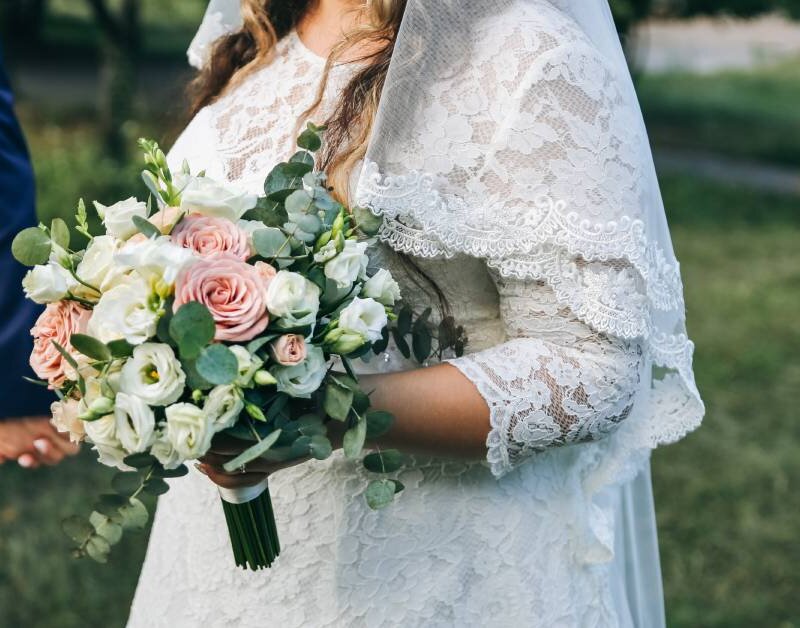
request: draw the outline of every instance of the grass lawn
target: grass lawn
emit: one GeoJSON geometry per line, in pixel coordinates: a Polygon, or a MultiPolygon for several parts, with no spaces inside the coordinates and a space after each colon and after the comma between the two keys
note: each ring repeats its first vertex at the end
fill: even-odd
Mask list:
{"type": "MultiPolygon", "coordinates": [[[[800,308],[800,206],[797,198],[771,196],[702,182],[685,176],[672,176],[662,181],[676,248],[683,267],[690,333],[697,344],[696,373],[708,410],[705,426],[681,444],[658,451],[654,457],[654,477],[669,623],[672,628],[778,626],[800,626],[800,545],[797,535],[800,430],[796,394],[800,387],[800,326],[795,318],[800,308]]],[[[0,468],[0,627],[63,628],[123,625],[145,548],[146,535],[128,537],[114,552],[109,566],[73,561],[67,556],[68,542],[59,530],[59,520],[66,515],[86,512],[92,497],[105,489],[112,473],[96,465],[88,453],[55,469],[26,472],[11,465],[0,468]]],[[[108,201],[136,185],[138,166],[120,168],[101,157],[101,151],[86,139],[91,127],[73,121],[62,130],[28,112],[24,118],[38,174],[42,217],[69,214],[78,195],[108,201]]],[[[740,110],[755,111],[766,103],[739,106],[740,110]]],[[[787,130],[798,121],[787,114],[787,130]]],[[[684,95],[682,102],[689,102],[701,95],[684,95]]]]}
{"type": "Polygon", "coordinates": [[[658,145],[714,151],[736,157],[769,161],[790,166],[800,166],[800,115],[797,110],[800,99],[800,59],[791,59],[772,66],[746,71],[728,71],[707,75],[673,72],[640,77],[637,85],[652,141],[658,145]]]}

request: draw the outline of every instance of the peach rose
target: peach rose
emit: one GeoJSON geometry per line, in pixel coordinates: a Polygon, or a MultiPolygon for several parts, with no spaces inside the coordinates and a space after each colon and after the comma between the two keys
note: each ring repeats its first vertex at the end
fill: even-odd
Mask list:
{"type": "Polygon", "coordinates": [[[216,325],[215,339],[219,341],[245,341],[251,339],[266,329],[269,322],[269,316],[266,305],[266,285],[258,271],[228,252],[205,257],[179,274],[176,283],[174,309],[176,310],[185,303],[195,301],[206,306],[214,318],[216,325]]]}
{"type": "Polygon", "coordinates": [[[286,334],[275,340],[271,345],[271,352],[274,359],[277,363],[283,366],[294,366],[303,362],[307,356],[306,346],[304,337],[296,334],[286,334]]]}
{"type": "Polygon", "coordinates": [[[176,226],[171,235],[174,242],[182,247],[191,249],[204,256],[220,253],[228,253],[245,262],[252,254],[250,248],[248,234],[232,222],[224,219],[196,214],[188,215],[176,226]]]}
{"type": "Polygon", "coordinates": [[[66,378],[65,372],[69,365],[54,345],[53,340],[69,351],[70,349],[69,339],[73,333],[85,333],[92,312],[73,301],[60,301],[49,304],[37,320],[31,331],[34,341],[34,347],[30,357],[30,365],[38,377],[48,381],[51,389],[58,388],[62,386],[66,378]]]}
{"type": "Polygon", "coordinates": [[[261,276],[264,282],[267,287],[271,281],[277,275],[277,271],[272,265],[261,261],[259,261],[254,264],[255,268],[261,276]]]}
{"type": "Polygon", "coordinates": [[[53,402],[51,405],[52,418],[51,423],[60,433],[65,433],[69,434],[70,441],[74,443],[78,443],[83,441],[85,436],[84,421],[79,418],[80,410],[80,402],[74,399],[64,399],[66,400],[53,402]]]}
{"type": "Polygon", "coordinates": [[[169,235],[174,229],[180,220],[184,213],[179,207],[166,207],[158,211],[147,219],[160,230],[162,234],[169,235]]]}

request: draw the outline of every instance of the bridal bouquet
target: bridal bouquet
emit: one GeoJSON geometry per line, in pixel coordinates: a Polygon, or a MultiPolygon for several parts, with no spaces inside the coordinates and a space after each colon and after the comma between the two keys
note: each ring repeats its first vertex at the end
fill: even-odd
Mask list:
{"type": "MultiPolygon", "coordinates": [[[[327,423],[337,421],[344,423],[343,453],[377,474],[364,493],[370,508],[384,508],[404,486],[385,475],[400,468],[403,456],[393,449],[361,456],[366,440],[387,431],[393,416],[371,409],[368,395],[360,388],[350,360],[386,350],[390,332],[406,356],[412,352],[404,335],[412,334],[413,353],[422,361],[431,353],[431,337],[425,325],[429,310],[412,325],[410,310],[394,313],[400,290],[388,270],[367,273],[367,250],[380,221],[367,210],[348,210],[331,196],[324,173],[315,170],[313,153],[321,147],[323,129],[310,124],[298,139],[299,151],[267,175],[263,198],[242,193],[200,174],[193,176],[185,162],[180,173],[171,173],[163,153],[153,141],[141,140],[146,166],[142,176],[151,196],[147,203],[131,198],[109,206],[94,203],[105,233],[93,235],[84,203],[78,205],[75,229],[89,241],[84,249],[71,249],[72,232],[61,219],[20,232],[11,250],[19,261],[32,267],[22,282],[27,297],[47,307],[31,331],[35,342],[30,362],[37,376],[59,397],[52,407],[54,424],[74,440],[92,443],[101,463],[121,470],[112,480],[113,493],[101,496],[88,520],[76,516],[64,521],[64,530],[78,544],[73,553],[103,562],[125,529],[145,527],[149,514],[139,497],[144,493],[159,495],[169,490],[165,479],[186,475],[186,462],[204,456],[218,433],[241,440],[243,453],[224,466],[231,474],[259,456],[275,461],[307,458],[326,459],[332,452],[327,423]]],[[[269,566],[280,551],[267,483],[243,491],[221,490],[236,565],[257,569],[269,566]]],[[[457,335],[444,324],[444,334],[457,335]]]]}

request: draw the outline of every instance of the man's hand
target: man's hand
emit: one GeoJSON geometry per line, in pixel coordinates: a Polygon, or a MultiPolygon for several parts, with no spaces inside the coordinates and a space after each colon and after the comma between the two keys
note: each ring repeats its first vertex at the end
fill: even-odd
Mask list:
{"type": "Polygon", "coordinates": [[[79,450],[79,445],[70,443],[66,435],[59,434],[46,417],[27,417],[0,422],[0,463],[15,460],[22,466],[26,468],[34,468],[43,464],[48,465],[54,465],[62,461],[65,456],[75,455],[79,450]]]}

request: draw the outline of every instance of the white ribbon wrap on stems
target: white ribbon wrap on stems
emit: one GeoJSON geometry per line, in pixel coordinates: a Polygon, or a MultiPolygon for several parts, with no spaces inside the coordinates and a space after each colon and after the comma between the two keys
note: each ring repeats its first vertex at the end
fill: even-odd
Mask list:
{"type": "Polygon", "coordinates": [[[268,478],[265,478],[263,481],[254,486],[232,489],[218,487],[219,492],[222,499],[229,503],[238,505],[247,503],[257,498],[267,490],[268,486],[268,478]]]}

